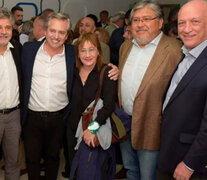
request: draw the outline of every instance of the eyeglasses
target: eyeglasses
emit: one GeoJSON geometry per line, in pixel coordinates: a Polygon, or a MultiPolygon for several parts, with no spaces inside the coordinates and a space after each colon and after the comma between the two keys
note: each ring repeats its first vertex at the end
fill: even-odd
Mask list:
{"type": "Polygon", "coordinates": [[[132,22],[135,23],[140,23],[140,22],[144,23],[148,23],[158,18],[157,16],[153,18],[149,17],[139,18],[134,17],[136,18],[132,18],[132,22]]]}
{"type": "Polygon", "coordinates": [[[90,48],[88,49],[80,49],[79,52],[81,54],[85,54],[83,55],[87,54],[87,52],[91,54],[95,52],[96,52],[97,49],[95,48],[90,48]]]}

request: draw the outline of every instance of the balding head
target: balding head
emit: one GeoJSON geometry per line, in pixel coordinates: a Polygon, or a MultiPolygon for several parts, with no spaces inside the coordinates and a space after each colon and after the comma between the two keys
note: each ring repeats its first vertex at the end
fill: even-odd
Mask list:
{"type": "Polygon", "coordinates": [[[80,23],[79,29],[79,33],[82,34],[91,32],[91,33],[95,32],[96,28],[95,23],[93,19],[89,17],[86,17],[82,19],[80,23]]]}
{"type": "Polygon", "coordinates": [[[207,40],[207,13],[206,15],[207,9],[207,3],[203,0],[195,0],[187,3],[181,8],[178,14],[178,31],[179,35],[187,49],[190,50],[194,48],[206,40],[207,40]]]}
{"type": "Polygon", "coordinates": [[[45,27],[46,19],[43,18],[43,16],[39,16],[35,18],[33,25],[33,34],[35,39],[38,40],[45,36],[45,27]]]}

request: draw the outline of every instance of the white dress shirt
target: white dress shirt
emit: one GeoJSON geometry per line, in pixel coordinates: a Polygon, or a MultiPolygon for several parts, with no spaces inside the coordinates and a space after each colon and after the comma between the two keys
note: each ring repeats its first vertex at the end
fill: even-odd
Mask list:
{"type": "Polygon", "coordinates": [[[41,47],[39,49],[36,56],[34,64],[33,71],[32,81],[30,94],[29,105],[28,104],[30,110],[37,111],[47,111],[52,112],[57,111],[62,109],[68,104],[69,100],[68,100],[66,84],[67,84],[66,66],[65,53],[65,47],[63,48],[63,52],[54,56],[51,58],[47,52],[43,50],[44,44],[44,42],[41,47]]]}
{"type": "Polygon", "coordinates": [[[1,67],[0,74],[0,103],[0,109],[9,109],[15,107],[19,104],[19,87],[18,80],[17,71],[14,60],[12,54],[10,50],[11,46],[13,48],[12,44],[10,43],[8,43],[7,49],[3,55],[0,55],[0,69],[1,67]]]}
{"type": "Polygon", "coordinates": [[[146,71],[150,63],[158,44],[162,36],[162,31],[157,37],[144,47],[142,48],[138,45],[135,39],[131,42],[133,42],[132,48],[128,56],[124,66],[121,78],[121,94],[122,104],[124,111],[130,115],[132,115],[133,105],[135,98],[143,78],[146,71]]]}

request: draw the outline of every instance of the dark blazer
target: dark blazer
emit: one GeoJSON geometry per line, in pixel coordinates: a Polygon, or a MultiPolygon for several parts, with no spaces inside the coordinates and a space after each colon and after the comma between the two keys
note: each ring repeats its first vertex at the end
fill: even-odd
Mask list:
{"type": "Polygon", "coordinates": [[[123,38],[124,31],[124,27],[116,29],[115,29],[112,34],[110,38],[109,44],[110,50],[110,62],[115,65],[118,66],[119,64],[119,50],[121,45],[124,41],[124,36],[123,38]]]}
{"type": "MultiPolygon", "coordinates": [[[[31,85],[33,70],[34,63],[37,52],[44,41],[40,41],[42,42],[29,42],[24,44],[22,52],[22,64],[23,84],[23,95],[24,99],[23,104],[24,105],[23,110],[22,124],[24,124],[24,123],[26,119],[28,108],[29,99],[30,95],[31,85]]],[[[73,74],[75,62],[75,53],[74,46],[72,45],[65,45],[66,68],[67,70],[67,90],[68,98],[70,99],[72,84],[73,78],[73,74]]],[[[69,104],[66,109],[66,114],[68,114],[70,107],[69,109],[69,104]]]]}
{"type": "Polygon", "coordinates": [[[207,177],[207,49],[206,47],[186,73],[176,88],[163,113],[162,127],[161,132],[161,147],[158,167],[161,170],[173,173],[178,164],[182,161],[189,167],[195,170],[194,175],[201,175],[207,177]]]}
{"type": "Polygon", "coordinates": [[[11,53],[15,63],[18,77],[19,89],[20,106],[21,108],[23,98],[22,93],[22,88],[21,73],[21,63],[20,59],[21,57],[21,53],[22,45],[19,43],[11,43],[13,46],[13,48],[10,48],[11,53]]]}

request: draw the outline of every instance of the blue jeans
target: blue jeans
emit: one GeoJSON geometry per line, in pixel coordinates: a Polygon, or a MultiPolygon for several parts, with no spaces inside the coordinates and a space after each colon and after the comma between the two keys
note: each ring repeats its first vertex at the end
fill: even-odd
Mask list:
{"type": "Polygon", "coordinates": [[[159,152],[159,151],[139,150],[134,150],[132,147],[131,140],[131,136],[129,136],[125,141],[120,143],[120,149],[122,154],[123,164],[125,168],[126,170],[127,168],[127,180],[155,180],[156,178],[157,163],[159,152]]]}

